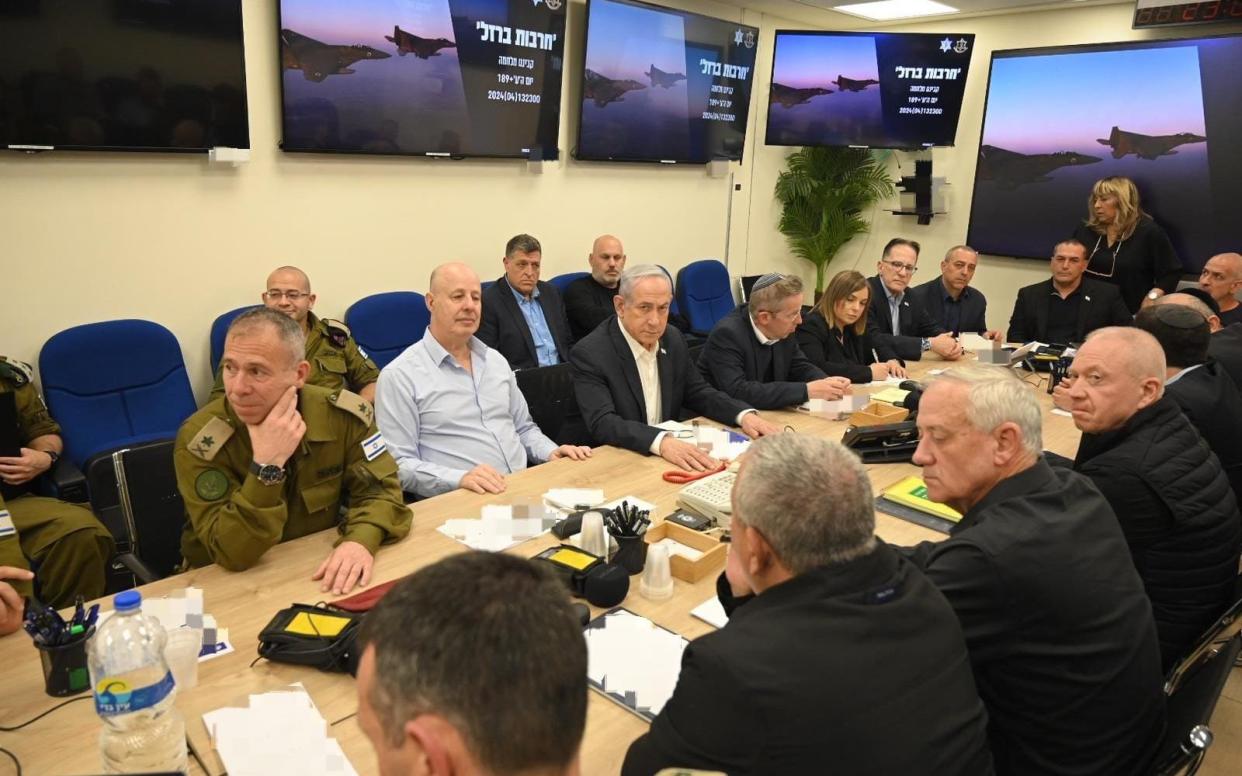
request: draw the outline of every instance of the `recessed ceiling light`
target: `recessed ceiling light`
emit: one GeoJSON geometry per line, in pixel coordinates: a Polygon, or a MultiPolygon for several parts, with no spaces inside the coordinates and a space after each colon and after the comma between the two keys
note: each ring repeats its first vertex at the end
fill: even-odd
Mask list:
{"type": "Polygon", "coordinates": [[[834,6],[834,10],[872,20],[888,20],[959,13],[959,9],[933,0],[880,0],[876,2],[871,2],[834,6]]]}

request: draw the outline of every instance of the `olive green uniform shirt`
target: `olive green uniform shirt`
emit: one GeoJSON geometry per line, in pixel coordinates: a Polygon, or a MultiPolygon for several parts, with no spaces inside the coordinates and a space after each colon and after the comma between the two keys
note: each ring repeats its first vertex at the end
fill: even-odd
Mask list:
{"type": "MultiPolygon", "coordinates": [[[[106,565],[114,550],[114,541],[110,533],[88,509],[55,499],[31,495],[33,482],[0,488],[0,564],[23,568],[35,566],[43,600],[57,607],[71,606],[76,595],[94,599],[104,593],[106,565]]],[[[49,434],[59,435],[61,430],[32,384],[29,365],[0,356],[0,393],[14,393],[17,419],[17,441],[27,447],[32,439],[49,434]]],[[[33,593],[31,583],[12,579],[10,583],[23,597],[33,593]]]]}
{"type": "MultiPolygon", "coordinates": [[[[308,312],[309,329],[306,340],[306,360],[312,365],[306,383],[334,390],[348,390],[357,393],[368,385],[377,382],[380,371],[364,350],[359,347],[346,325],[333,319],[321,319],[308,312]]],[[[208,401],[224,396],[222,367],[218,367],[208,401]]]]}
{"type": "Polygon", "coordinates": [[[380,544],[402,538],[410,531],[411,512],[403,503],[396,465],[377,430],[371,405],[355,393],[307,385],[300,392],[298,408],[307,427],[301,443],[286,464],[286,480],[276,485],[263,485],[250,470],[254,455],[246,424],[235,415],[224,397],[210,402],[185,421],[178,434],[174,456],[178,486],[185,502],[188,518],[182,536],[182,554],[190,567],[216,563],[232,571],[252,567],[267,550],[278,543],[336,526],[340,541],[356,541],[375,554],[380,544]]]}

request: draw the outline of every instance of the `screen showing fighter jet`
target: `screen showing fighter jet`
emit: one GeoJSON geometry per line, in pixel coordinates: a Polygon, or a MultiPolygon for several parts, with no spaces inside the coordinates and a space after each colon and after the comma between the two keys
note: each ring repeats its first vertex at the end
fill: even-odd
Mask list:
{"type": "Polygon", "coordinates": [[[566,9],[566,0],[280,0],[280,39],[284,150],[456,157],[475,156],[556,159],[557,153],[566,9]]]}
{"type": "Polygon", "coordinates": [[[974,41],[973,34],[850,33],[777,30],[768,111],[766,141],[767,145],[815,146],[858,146],[906,149],[953,145],[974,41]]]}
{"type": "Polygon", "coordinates": [[[215,147],[250,148],[240,0],[0,0],[0,148],[20,149],[202,151],[215,147]]]}
{"type": "Polygon", "coordinates": [[[993,53],[967,242],[985,253],[1047,260],[1055,243],[1069,235],[1087,216],[1087,198],[1095,181],[1112,175],[1132,178],[1140,191],[1142,207],[1166,230],[1187,272],[1198,273],[1206,261],[1217,253],[1236,251],[1242,243],[1242,220],[1237,217],[1237,181],[1242,179],[1242,97],[1237,75],[1242,72],[1242,36],[1233,36],[1002,51],[993,53]],[[1102,77],[1112,85],[1101,89],[1102,77]]]}
{"type": "Polygon", "coordinates": [[[576,158],[595,160],[705,163],[717,159],[740,160],[743,153],[758,33],[754,27],[628,0],[589,0],[584,74],[582,82],[581,109],[576,158]]]}

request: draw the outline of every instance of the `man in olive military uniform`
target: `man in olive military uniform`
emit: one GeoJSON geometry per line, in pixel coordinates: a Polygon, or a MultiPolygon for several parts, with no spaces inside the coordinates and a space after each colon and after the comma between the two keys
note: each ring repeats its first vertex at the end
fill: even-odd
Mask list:
{"type": "MultiPolygon", "coordinates": [[[[344,389],[357,393],[369,402],[374,403],[375,386],[380,370],[353,338],[349,329],[344,323],[331,319],[320,319],[311,312],[317,297],[311,292],[309,277],[297,267],[283,265],[268,276],[266,290],[260,296],[267,307],[287,315],[300,325],[306,341],[306,358],[311,366],[307,384],[321,386],[333,391],[344,389]]],[[[222,372],[218,369],[210,396],[212,400],[225,395],[222,372]]]]}
{"type": "Polygon", "coordinates": [[[278,543],[333,527],[340,533],[333,550],[313,574],[323,590],[341,594],[370,581],[374,555],[381,544],[400,539],[410,531],[411,513],[403,502],[395,463],[376,428],[371,404],[355,393],[309,385],[303,333],[293,319],[268,308],[257,308],[241,314],[229,327],[221,365],[226,396],[211,401],[183,423],[178,435],[174,457],[178,483],[188,514],[181,545],[184,559],[192,567],[214,562],[233,571],[254,566],[266,551],[278,543]]]}
{"type": "MultiPolygon", "coordinates": [[[[20,455],[0,458],[0,565],[24,569],[34,568],[41,599],[58,608],[71,605],[77,595],[95,599],[104,593],[106,567],[115,547],[111,534],[89,510],[60,500],[32,495],[35,480],[54,465],[63,448],[59,426],[51,416],[33,385],[31,368],[26,364],[0,357],[0,402],[13,402],[16,412],[16,429],[0,429],[0,445],[17,444],[20,455]]],[[[34,583],[24,575],[12,575],[13,587],[21,596],[31,596],[34,583]]]]}

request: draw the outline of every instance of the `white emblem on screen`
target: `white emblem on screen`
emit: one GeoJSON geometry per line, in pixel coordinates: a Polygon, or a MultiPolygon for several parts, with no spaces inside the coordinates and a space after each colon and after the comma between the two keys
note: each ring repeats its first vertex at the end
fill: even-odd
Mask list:
{"type": "Polygon", "coordinates": [[[742,28],[738,28],[735,32],[734,39],[735,45],[743,45],[744,35],[742,28]]]}
{"type": "Polygon", "coordinates": [[[745,35],[744,42],[745,47],[749,49],[754,47],[756,42],[755,35],[753,31],[747,31],[745,35]]]}
{"type": "MultiPolygon", "coordinates": [[[[960,38],[955,44],[953,48],[954,52],[960,54],[965,53],[968,49],[969,44],[964,38],[960,38]]],[[[552,0],[555,2],[560,2],[560,0],[552,0]]]]}
{"type": "Polygon", "coordinates": [[[948,52],[953,45],[953,41],[948,38],[944,38],[940,43],[940,52],[948,52]]]}

